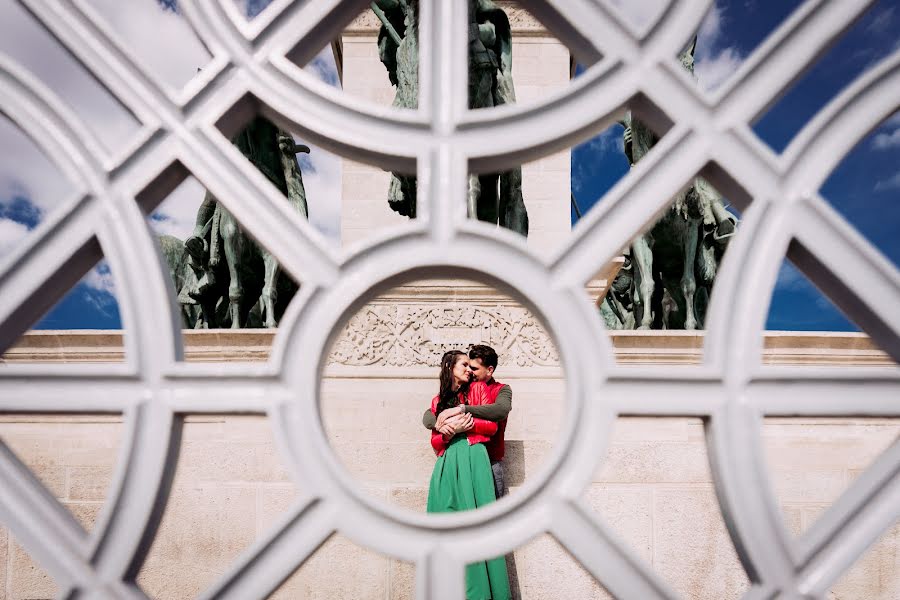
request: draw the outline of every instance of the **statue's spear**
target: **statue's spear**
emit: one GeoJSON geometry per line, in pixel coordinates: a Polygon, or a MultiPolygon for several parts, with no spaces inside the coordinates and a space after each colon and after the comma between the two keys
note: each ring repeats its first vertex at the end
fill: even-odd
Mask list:
{"type": "Polygon", "coordinates": [[[380,7],[378,7],[376,2],[372,1],[371,4],[371,8],[382,24],[393,41],[399,46],[403,40],[390,22],[385,14],[380,7]]]}

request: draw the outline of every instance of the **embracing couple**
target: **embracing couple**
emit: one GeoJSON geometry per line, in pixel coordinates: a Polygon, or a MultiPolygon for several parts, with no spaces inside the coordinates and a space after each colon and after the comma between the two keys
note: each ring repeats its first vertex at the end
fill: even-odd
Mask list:
{"type": "MultiPolygon", "coordinates": [[[[423,423],[431,432],[431,444],[438,457],[430,482],[426,511],[435,513],[472,510],[493,502],[505,493],[502,461],[504,454],[504,433],[512,402],[511,388],[496,381],[492,376],[499,360],[496,353],[490,346],[476,345],[467,353],[456,350],[446,352],[442,357],[438,392],[423,416],[423,423]]],[[[504,556],[466,566],[466,600],[506,600],[510,598],[510,587],[504,556]]]]}

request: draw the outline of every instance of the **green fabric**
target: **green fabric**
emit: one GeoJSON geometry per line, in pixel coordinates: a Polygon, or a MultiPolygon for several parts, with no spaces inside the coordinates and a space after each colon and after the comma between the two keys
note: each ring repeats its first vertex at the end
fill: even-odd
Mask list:
{"type": "MultiPolygon", "coordinates": [[[[470,445],[464,434],[453,439],[443,455],[437,459],[430,483],[427,507],[427,513],[437,513],[470,510],[484,506],[496,500],[492,471],[486,449],[482,443],[470,445]]],[[[511,597],[505,560],[502,556],[486,561],[466,565],[466,600],[507,600],[511,597]]]]}

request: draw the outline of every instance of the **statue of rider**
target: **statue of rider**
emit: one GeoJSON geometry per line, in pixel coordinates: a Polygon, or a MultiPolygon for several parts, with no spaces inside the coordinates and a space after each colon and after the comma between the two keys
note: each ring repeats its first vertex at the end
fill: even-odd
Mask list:
{"type": "MultiPolygon", "coordinates": [[[[295,157],[296,153],[309,153],[308,146],[296,144],[292,136],[261,115],[256,117],[239,133],[231,141],[255,167],[266,176],[303,216],[308,216],[308,209],[301,176],[295,157]]],[[[196,284],[186,293],[195,300],[203,298],[209,290],[216,287],[216,271],[222,257],[219,242],[219,221],[218,200],[208,191],[197,213],[193,234],[184,242],[189,264],[198,276],[196,284]]]]}
{"type": "MultiPolygon", "coordinates": [[[[468,105],[472,110],[516,102],[512,76],[512,45],[510,24],[505,12],[489,0],[469,0],[469,68],[468,105]]],[[[393,106],[417,109],[418,91],[418,0],[376,0],[371,6],[382,23],[378,38],[379,55],[396,90],[393,106]]],[[[497,224],[527,236],[528,230],[528,217],[523,197],[521,167],[498,174],[471,175],[469,179],[468,212],[470,217],[497,224]]],[[[389,207],[402,215],[416,218],[416,176],[392,173],[388,196],[389,207]]]]}

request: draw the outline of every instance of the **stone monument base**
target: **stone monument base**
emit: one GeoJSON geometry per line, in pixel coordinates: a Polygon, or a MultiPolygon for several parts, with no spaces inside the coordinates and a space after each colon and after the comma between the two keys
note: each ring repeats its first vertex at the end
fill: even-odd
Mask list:
{"type": "MultiPolygon", "coordinates": [[[[700,418],[619,418],[608,453],[582,498],[631,548],[684,598],[737,598],[749,587],[718,511],[700,418]]],[[[278,454],[265,416],[186,416],[178,467],[163,524],[137,581],[151,598],[193,598],[217,579],[254,540],[264,535],[303,490],[303,482],[292,482],[278,454]]],[[[425,365],[388,369],[382,365],[366,368],[332,362],[324,375],[322,403],[326,425],[335,453],[369,495],[417,511],[424,511],[427,483],[434,461],[420,418],[436,388],[436,367],[425,365]]],[[[766,419],[763,436],[774,488],[788,528],[796,534],[806,529],[900,433],[897,419],[766,419]]],[[[89,531],[102,509],[121,445],[123,422],[116,416],[19,414],[0,416],[0,437],[89,531]]],[[[413,598],[414,566],[359,547],[337,533],[281,587],[275,598],[351,598],[355,600],[413,598]]],[[[558,366],[524,367],[504,363],[497,376],[514,387],[513,410],[507,432],[507,481],[512,494],[537,470],[554,444],[559,421],[564,415],[564,381],[558,366]]],[[[520,598],[606,598],[605,593],[550,536],[540,536],[514,552],[520,598]]],[[[894,366],[861,334],[770,332],[765,336],[765,361],[774,364],[894,366]]],[[[121,332],[31,332],[3,357],[3,362],[92,362],[122,359],[121,332]]],[[[835,598],[900,598],[900,525],[888,532],[834,588],[835,598]]],[[[699,361],[704,336],[698,332],[624,332],[611,334],[619,362],[685,364],[699,361]]],[[[265,360],[275,332],[245,331],[185,331],[187,361],[265,360]]],[[[0,598],[51,598],[57,588],[4,529],[0,529],[0,598]]]]}

